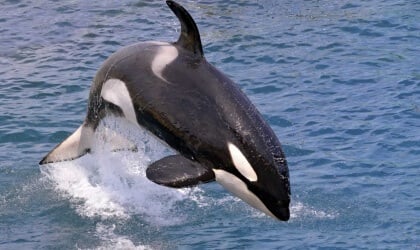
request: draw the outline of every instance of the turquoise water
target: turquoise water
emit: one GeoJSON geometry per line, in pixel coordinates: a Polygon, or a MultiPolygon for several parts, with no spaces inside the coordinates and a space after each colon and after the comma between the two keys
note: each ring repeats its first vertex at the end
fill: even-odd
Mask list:
{"type": "Polygon", "coordinates": [[[141,148],[138,153],[122,152],[110,154],[104,149],[75,161],[40,167],[37,162],[50,150],[76,129],[84,119],[89,89],[95,72],[109,55],[123,46],[146,40],[173,41],[177,39],[179,28],[178,21],[162,1],[16,1],[0,2],[0,249],[200,249],[204,248],[215,249],[420,249],[420,4],[416,1],[228,1],[181,1],[195,19],[200,29],[206,58],[238,83],[266,118],[282,142],[289,162],[292,193],[291,218],[289,222],[279,222],[265,216],[229,194],[215,182],[192,189],[175,190],[156,186],[143,176],[147,164],[165,154],[165,149],[142,132],[134,133],[128,125],[116,125],[120,129],[130,132],[141,148]]]}

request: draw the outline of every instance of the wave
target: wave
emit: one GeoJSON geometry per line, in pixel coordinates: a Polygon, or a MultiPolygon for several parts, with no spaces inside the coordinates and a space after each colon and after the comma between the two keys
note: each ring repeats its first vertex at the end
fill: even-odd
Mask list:
{"type": "MultiPolygon", "coordinates": [[[[49,164],[41,166],[41,171],[46,179],[52,183],[55,190],[62,196],[69,199],[76,211],[81,217],[98,218],[103,222],[109,219],[127,220],[137,214],[147,223],[153,226],[171,226],[183,224],[192,218],[187,215],[190,213],[180,213],[179,206],[184,207],[190,204],[199,209],[207,210],[216,207],[232,214],[244,212],[254,218],[266,218],[263,213],[254,209],[247,205],[238,198],[226,193],[222,196],[215,194],[223,189],[210,190],[202,189],[201,187],[176,189],[160,186],[148,180],[145,174],[145,170],[149,164],[167,155],[175,153],[149,133],[118,118],[108,118],[99,126],[94,140],[93,153],[72,161],[49,164]],[[124,151],[113,152],[106,139],[118,132],[133,141],[138,148],[138,152],[124,151]]],[[[129,239],[114,232],[115,226],[99,222],[96,228],[96,234],[105,241],[98,249],[118,248],[123,249],[149,249],[147,245],[136,245],[129,239]]],[[[335,218],[337,214],[324,212],[307,206],[300,202],[293,202],[291,206],[291,221],[304,217],[327,218],[335,218]]],[[[191,216],[200,211],[195,211],[191,216]]]]}

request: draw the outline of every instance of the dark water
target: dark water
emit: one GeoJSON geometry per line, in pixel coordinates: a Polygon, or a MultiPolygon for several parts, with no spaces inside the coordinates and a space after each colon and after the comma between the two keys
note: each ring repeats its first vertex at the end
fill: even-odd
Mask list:
{"type": "Polygon", "coordinates": [[[274,221],[233,197],[216,183],[179,191],[160,187],[149,182],[144,176],[144,168],[151,160],[159,158],[163,149],[144,134],[135,135],[142,149],[137,153],[122,152],[111,154],[105,152],[86,156],[76,161],[39,168],[38,163],[42,156],[76,129],[84,119],[89,88],[95,72],[109,55],[123,46],[146,40],[173,41],[177,39],[180,24],[162,1],[10,1],[0,1],[0,249],[148,249],[201,248],[220,249],[238,248],[243,249],[420,249],[420,3],[412,1],[181,1],[195,18],[200,29],[207,59],[237,82],[264,115],[282,142],[290,165],[292,192],[291,219],[288,223],[274,221]]]}

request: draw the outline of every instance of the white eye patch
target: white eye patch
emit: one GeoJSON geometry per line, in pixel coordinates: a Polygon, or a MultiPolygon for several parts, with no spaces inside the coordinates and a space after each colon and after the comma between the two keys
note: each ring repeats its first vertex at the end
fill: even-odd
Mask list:
{"type": "Polygon", "coordinates": [[[228,148],[233,162],[235,167],[242,175],[250,181],[254,182],[258,180],[257,174],[255,172],[253,168],[248,161],[241,151],[233,144],[232,143],[228,143],[228,148]]]}

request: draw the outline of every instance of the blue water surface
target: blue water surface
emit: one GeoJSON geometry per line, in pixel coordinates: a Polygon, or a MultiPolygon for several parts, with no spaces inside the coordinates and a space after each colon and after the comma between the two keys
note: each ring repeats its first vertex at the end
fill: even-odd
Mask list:
{"type": "MultiPolygon", "coordinates": [[[[161,148],[149,144],[137,153],[126,152],[88,155],[74,162],[61,163],[42,168],[37,163],[50,150],[74,131],[84,119],[90,85],[97,70],[108,56],[125,45],[147,40],[176,41],[180,29],[178,21],[163,1],[32,1],[4,0],[0,5],[0,249],[295,249],[420,249],[420,3],[415,0],[330,1],[226,0],[180,1],[190,12],[198,24],[207,60],[231,77],[253,101],[272,127],[282,143],[289,163],[292,193],[291,218],[289,222],[279,222],[265,216],[231,195],[216,183],[179,191],[158,187],[144,178],[144,168],[161,148]]],[[[140,135],[139,144],[149,139],[140,135]]]]}

